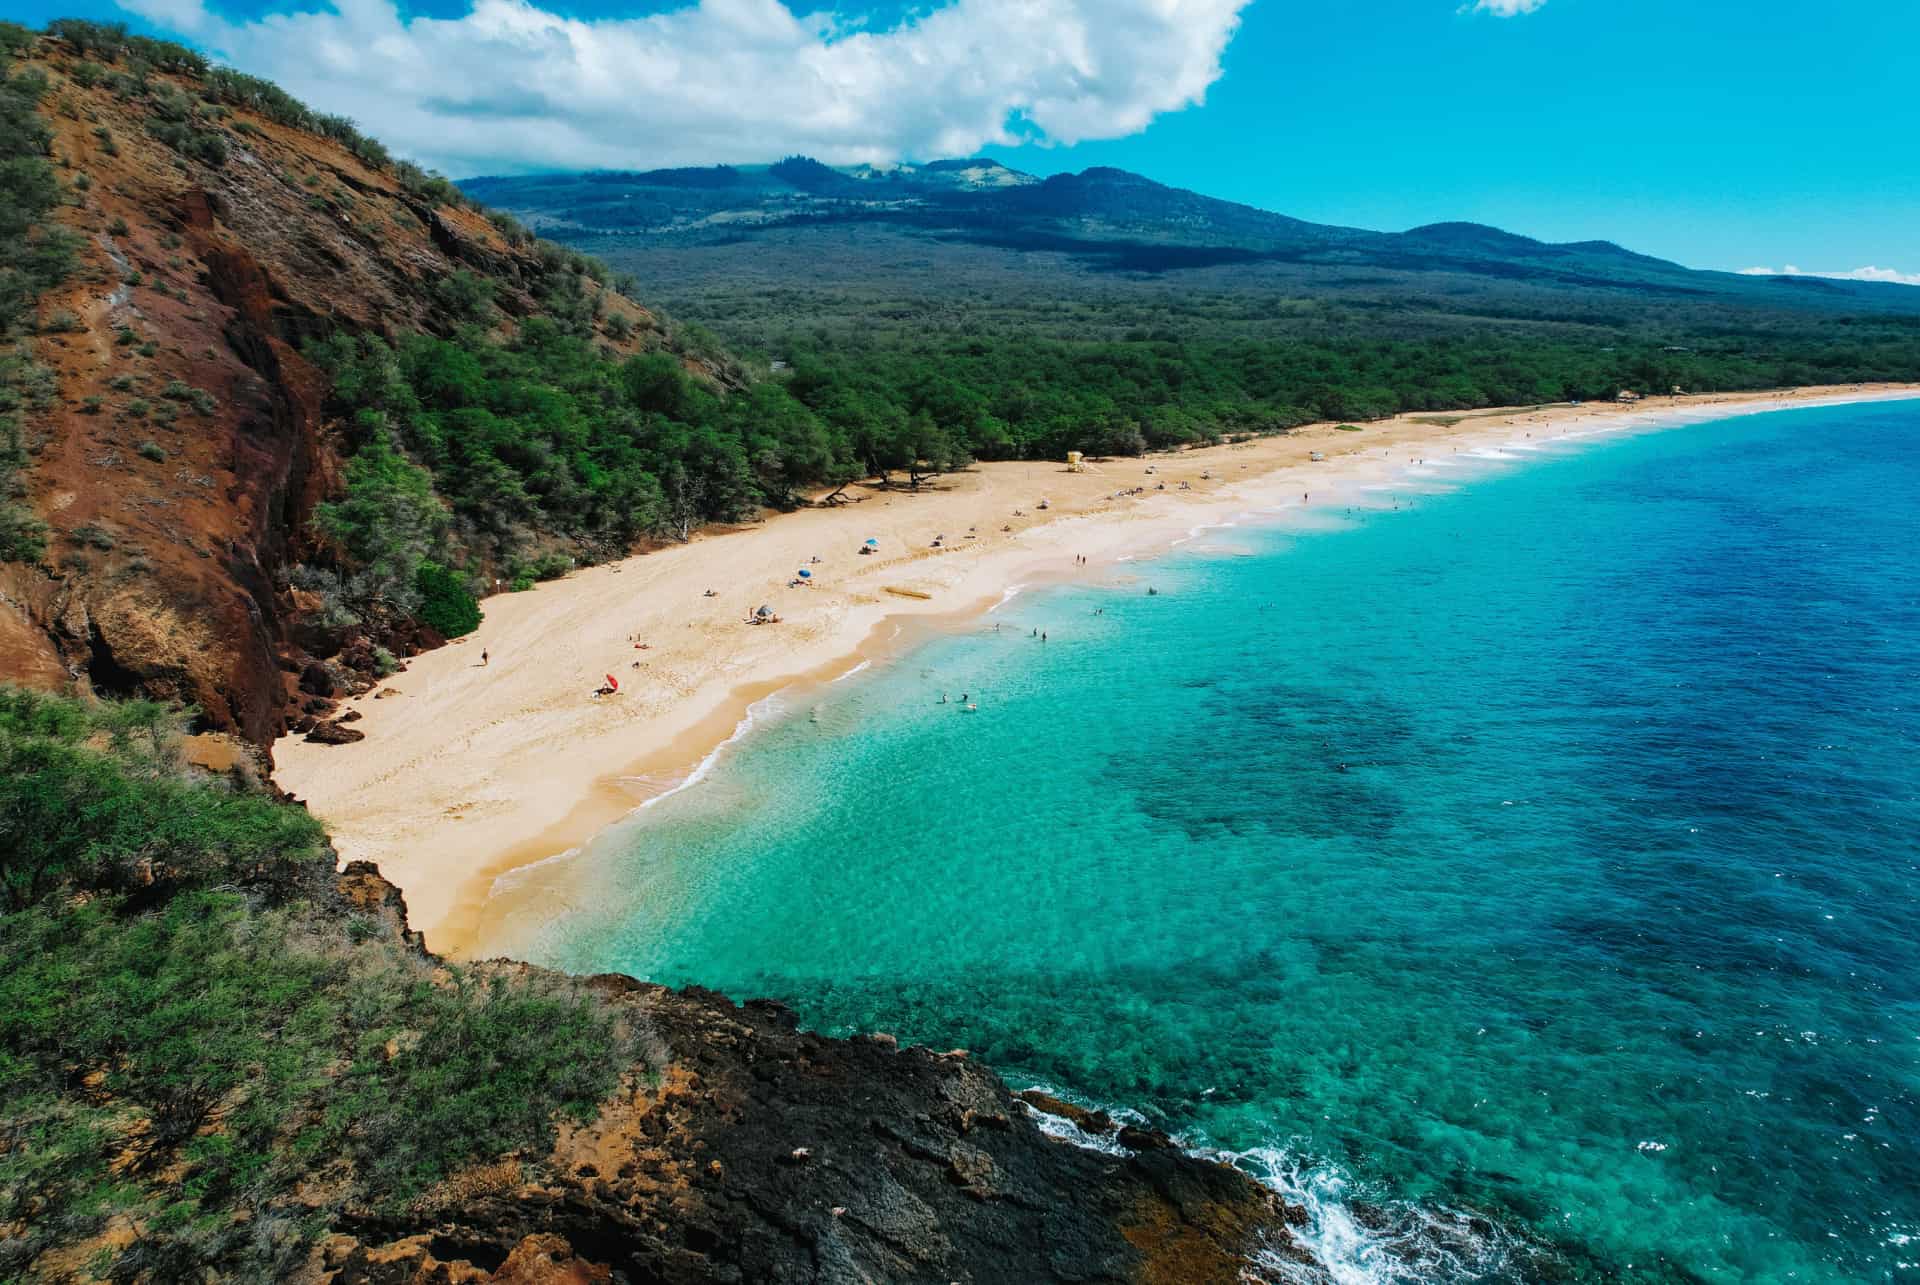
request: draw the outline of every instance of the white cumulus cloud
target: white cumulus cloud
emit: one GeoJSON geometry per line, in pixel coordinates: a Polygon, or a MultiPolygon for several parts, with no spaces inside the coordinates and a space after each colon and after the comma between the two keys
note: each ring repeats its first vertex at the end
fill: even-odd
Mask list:
{"type": "Polygon", "coordinates": [[[1471,6],[1472,12],[1481,12],[1500,17],[1514,17],[1536,11],[1545,4],[1546,0],[1478,0],[1471,6]]]}
{"type": "Polygon", "coordinates": [[[1739,269],[1741,275],[1787,276],[1807,276],[1849,280],[1881,282],[1920,286],[1920,272],[1907,273],[1892,269],[1869,265],[1843,271],[1820,271],[1806,270],[1790,264],[1778,269],[1762,266],[1739,269]]]}
{"type": "Polygon", "coordinates": [[[458,19],[403,18],[391,0],[335,0],[333,10],[228,22],[196,0],[120,0],[125,7],[189,37],[241,70],[270,78],[318,109],[349,116],[396,151],[458,175],[500,170],[607,168],[759,161],[799,152],[833,163],[955,156],[1022,139],[1066,144],[1135,134],[1161,114],[1198,104],[1222,71],[1221,58],[1248,0],[959,0],[877,32],[827,12],[798,16],[776,0],[711,0],[639,18],[585,21],[564,18],[521,0],[480,0],[458,19]]]}

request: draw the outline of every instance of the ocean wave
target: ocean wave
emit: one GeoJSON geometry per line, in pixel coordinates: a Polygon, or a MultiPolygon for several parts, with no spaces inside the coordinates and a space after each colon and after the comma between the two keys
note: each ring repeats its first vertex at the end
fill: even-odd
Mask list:
{"type": "MultiPolygon", "coordinates": [[[[1188,1144],[1188,1154],[1233,1166],[1303,1212],[1306,1221],[1290,1228],[1290,1243],[1257,1250],[1249,1266],[1257,1278],[1280,1285],[1415,1285],[1505,1277],[1516,1268],[1515,1258],[1531,1259],[1519,1239],[1482,1216],[1458,1210],[1375,1197],[1336,1165],[1308,1160],[1290,1147],[1270,1145],[1238,1150],[1188,1144]]],[[[1063,1142],[1112,1157],[1133,1154],[1112,1135],[1091,1133],[1069,1119],[1046,1112],[1027,1100],[1019,1099],[1043,1134],[1063,1142]]],[[[1152,1127],[1138,1111],[1094,1102],[1040,1081],[1026,1086],[1088,1109],[1102,1111],[1119,1124],[1152,1127]]]]}
{"type": "Polygon", "coordinates": [[[732,732],[709,752],[688,774],[675,784],[638,804],[634,812],[644,811],[700,783],[709,775],[725,752],[752,731],[757,724],[778,715],[786,709],[784,688],[750,704],[732,732]]]}
{"type": "Polygon", "coordinates": [[[1308,1161],[1286,1147],[1262,1146],[1240,1151],[1201,1152],[1242,1170],[1306,1213],[1306,1223],[1291,1230],[1296,1249],[1305,1250],[1305,1258],[1275,1248],[1256,1255],[1255,1266],[1270,1279],[1292,1285],[1409,1285],[1445,1281],[1474,1281],[1510,1275],[1519,1241],[1486,1218],[1463,1211],[1392,1200],[1375,1200],[1336,1165],[1308,1161]]]}
{"type": "MultiPolygon", "coordinates": [[[[784,689],[750,705],[729,736],[705,755],[692,770],[660,791],[637,804],[628,815],[633,816],[697,784],[710,774],[725,751],[740,740],[760,722],[785,710],[784,689]]],[[[572,860],[586,851],[589,845],[578,845],[504,872],[489,883],[487,896],[491,898],[522,885],[542,868],[572,860]]],[[[871,662],[864,662],[840,678],[850,677],[871,662]]],[[[618,779],[627,782],[643,781],[647,778],[626,776],[618,779]]]]}

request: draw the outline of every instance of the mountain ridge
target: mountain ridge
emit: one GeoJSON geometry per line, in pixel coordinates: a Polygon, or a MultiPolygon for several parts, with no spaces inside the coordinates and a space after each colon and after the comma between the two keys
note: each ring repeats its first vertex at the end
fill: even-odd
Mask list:
{"type": "MultiPolygon", "coordinates": [[[[1395,232],[1325,224],[1177,187],[1119,167],[1101,166],[1039,178],[987,158],[953,158],[887,167],[826,165],[805,156],[769,164],[649,171],[597,171],[460,179],[461,189],[565,238],[612,236],[659,244],[698,243],[703,237],[736,236],[812,222],[897,224],[926,232],[971,233],[1004,245],[1062,249],[1061,237],[1088,243],[1079,253],[1112,258],[1128,271],[1161,271],[1261,259],[1504,275],[1531,269],[1580,285],[1714,292],[1735,298],[1766,299],[1785,278],[1696,269],[1603,239],[1551,242],[1472,221],[1442,220],[1395,232]],[[669,189],[710,193],[708,200],[660,200],[660,192],[669,189]],[[696,184],[674,177],[725,171],[727,181],[696,184]],[[1155,257],[1136,252],[1145,245],[1187,251],[1155,257]],[[573,199],[568,189],[592,189],[592,199],[573,199]],[[1115,252],[1125,242],[1135,253],[1115,252]]],[[[1838,281],[1824,294],[1874,307],[1920,311],[1920,293],[1909,299],[1892,283],[1838,281]]]]}

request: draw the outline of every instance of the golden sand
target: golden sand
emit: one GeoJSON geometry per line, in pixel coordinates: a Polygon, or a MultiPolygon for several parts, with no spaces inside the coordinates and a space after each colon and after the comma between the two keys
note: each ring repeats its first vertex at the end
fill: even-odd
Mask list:
{"type": "Polygon", "coordinates": [[[353,702],[365,741],[335,748],[286,738],[275,747],[276,779],[327,823],[343,859],[371,859],[405,892],[413,923],[441,953],[484,954],[481,908],[497,875],[574,847],[682,777],[733,731],[749,704],[789,684],[826,680],[908,641],[908,627],[961,619],[987,609],[1012,585],[1114,575],[1116,558],[1164,549],[1202,523],[1396,476],[1406,463],[1529,433],[1544,438],[1617,417],[1742,404],[1757,408],[1915,391],[1874,386],[1402,417],[1351,432],[1320,424],[1283,436],[1168,455],[1100,461],[1075,474],[1058,462],[991,463],[937,479],[917,492],[850,486],[851,503],[803,510],[487,599],[480,630],[450,646],[410,659],[404,671],[353,702]],[[591,697],[609,673],[620,681],[618,697],[591,697]],[[763,604],[780,616],[778,623],[747,623],[763,604]],[[811,587],[789,587],[801,567],[813,573],[811,587]],[[869,537],[879,542],[872,556],[856,552],[869,537]]]}

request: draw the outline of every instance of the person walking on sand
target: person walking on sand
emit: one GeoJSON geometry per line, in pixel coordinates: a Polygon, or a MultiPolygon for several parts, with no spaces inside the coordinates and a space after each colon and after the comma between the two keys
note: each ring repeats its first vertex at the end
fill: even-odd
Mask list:
{"type": "Polygon", "coordinates": [[[483,648],[481,655],[481,664],[483,668],[489,665],[489,654],[487,650],[483,648]]]}

